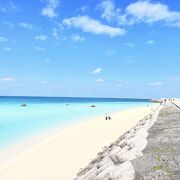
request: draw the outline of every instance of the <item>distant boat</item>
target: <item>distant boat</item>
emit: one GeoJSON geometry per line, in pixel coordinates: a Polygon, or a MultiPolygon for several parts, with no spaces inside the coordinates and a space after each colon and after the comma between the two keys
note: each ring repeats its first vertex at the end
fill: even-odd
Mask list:
{"type": "Polygon", "coordinates": [[[26,105],[28,104],[22,104],[19,106],[24,107],[28,106],[26,105]]]}

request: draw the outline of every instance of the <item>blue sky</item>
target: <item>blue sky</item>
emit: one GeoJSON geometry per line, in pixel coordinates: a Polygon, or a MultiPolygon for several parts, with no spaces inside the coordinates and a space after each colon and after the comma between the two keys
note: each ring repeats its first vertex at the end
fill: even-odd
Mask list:
{"type": "Polygon", "coordinates": [[[177,0],[143,0],[139,1],[133,0],[80,0],[76,1],[72,0],[30,0],[26,1],[18,0],[0,0],[0,95],[11,95],[72,96],[105,97],[143,97],[147,98],[156,97],[180,97],[180,58],[180,5],[177,0]]]}

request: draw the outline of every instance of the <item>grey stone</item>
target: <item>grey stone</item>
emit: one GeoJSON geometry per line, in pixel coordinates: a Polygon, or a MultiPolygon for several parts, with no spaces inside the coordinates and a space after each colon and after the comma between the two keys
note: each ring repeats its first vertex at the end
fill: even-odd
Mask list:
{"type": "Polygon", "coordinates": [[[133,180],[135,175],[134,169],[131,163],[130,162],[127,162],[123,163],[118,166],[117,165],[110,174],[110,178],[114,180],[114,179],[119,180],[133,180]]]}
{"type": "Polygon", "coordinates": [[[132,163],[135,170],[135,180],[178,180],[180,179],[180,110],[174,104],[167,102],[169,103],[165,103],[158,116],[157,121],[152,120],[153,124],[154,123],[148,131],[148,136],[147,141],[148,143],[146,147],[143,151],[143,157],[132,160],[132,163]]]}

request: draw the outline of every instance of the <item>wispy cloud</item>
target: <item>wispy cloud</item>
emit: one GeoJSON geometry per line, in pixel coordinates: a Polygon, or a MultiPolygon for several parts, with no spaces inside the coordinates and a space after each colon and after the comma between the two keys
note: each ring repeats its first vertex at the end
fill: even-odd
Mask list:
{"type": "Polygon", "coordinates": [[[58,32],[57,28],[52,28],[52,34],[56,39],[58,36],[58,32]]]}
{"type": "Polygon", "coordinates": [[[132,85],[132,83],[126,80],[106,80],[106,84],[107,83],[112,86],[120,87],[124,86],[128,86],[132,85]]]}
{"type": "Polygon", "coordinates": [[[47,59],[44,60],[44,62],[49,63],[51,60],[47,58],[47,59]]]}
{"type": "Polygon", "coordinates": [[[38,51],[44,51],[45,49],[45,48],[37,46],[34,48],[38,51]]]}
{"type": "Polygon", "coordinates": [[[8,47],[1,49],[4,51],[12,51],[12,48],[8,47]]]}
{"type": "Polygon", "coordinates": [[[81,6],[81,7],[76,10],[83,13],[90,11],[89,10],[89,6],[85,5],[83,6],[81,6]]]}
{"type": "Polygon", "coordinates": [[[156,23],[167,26],[172,26],[180,28],[180,11],[172,11],[166,4],[158,2],[152,2],[149,0],[139,0],[134,2],[130,4],[123,10],[115,7],[115,4],[113,0],[102,0],[102,2],[98,5],[98,9],[102,12],[101,17],[109,22],[115,22],[119,24],[120,25],[132,25],[140,23],[152,24],[156,23]]]}
{"type": "Polygon", "coordinates": [[[0,3],[0,12],[5,13],[13,13],[21,11],[20,10],[18,6],[13,2],[11,1],[7,1],[7,2],[3,4],[4,3],[0,3]]]}
{"type": "Polygon", "coordinates": [[[105,79],[99,78],[95,80],[97,81],[96,82],[100,83],[105,81],[103,80],[105,79]]]}
{"type": "Polygon", "coordinates": [[[124,25],[130,25],[138,23],[148,23],[146,24],[160,23],[168,26],[172,26],[179,27],[180,29],[180,12],[175,11],[171,11],[167,5],[162,3],[156,3],[145,0],[139,0],[127,6],[126,10],[125,8],[125,13],[120,16],[119,17],[119,24],[124,25]]]}
{"type": "Polygon", "coordinates": [[[42,41],[46,41],[48,37],[45,35],[39,35],[35,36],[35,39],[38,40],[42,41]]]}
{"type": "Polygon", "coordinates": [[[5,82],[6,80],[6,82],[9,81],[15,81],[15,78],[10,76],[5,77],[1,78],[2,79],[0,80],[5,82]]]}
{"type": "Polygon", "coordinates": [[[125,59],[125,61],[123,62],[128,63],[134,63],[135,61],[134,57],[132,56],[126,56],[125,59]]]}
{"type": "Polygon", "coordinates": [[[131,48],[135,47],[135,44],[130,42],[126,42],[125,45],[126,46],[131,47],[131,48]]]}
{"type": "Polygon", "coordinates": [[[39,84],[47,84],[49,82],[45,80],[43,80],[39,82],[41,83],[39,84]]]}
{"type": "Polygon", "coordinates": [[[180,80],[180,77],[173,77],[175,78],[172,78],[169,80],[178,81],[180,80]]]}
{"type": "Polygon", "coordinates": [[[150,86],[159,86],[163,85],[163,82],[152,82],[147,84],[150,86]]]}
{"type": "Polygon", "coordinates": [[[58,29],[56,28],[52,28],[52,35],[57,41],[60,37],[60,34],[58,29]]]}
{"type": "Polygon", "coordinates": [[[117,84],[114,86],[118,87],[122,87],[124,85],[122,84],[117,84]]]}
{"type": "Polygon", "coordinates": [[[114,1],[110,0],[104,0],[96,7],[102,11],[101,18],[105,19],[109,22],[111,22],[116,17],[116,13],[114,1]]]}
{"type": "Polygon", "coordinates": [[[116,88],[117,87],[130,86],[132,84],[130,82],[126,81],[122,81],[115,83],[116,88]]]}
{"type": "Polygon", "coordinates": [[[19,25],[20,27],[28,30],[32,30],[33,29],[33,25],[29,23],[24,22],[20,22],[19,25]]]}
{"type": "Polygon", "coordinates": [[[96,69],[92,71],[92,74],[97,74],[101,73],[102,69],[103,68],[98,67],[100,68],[96,68],[96,69]]]}
{"type": "Polygon", "coordinates": [[[79,28],[83,30],[85,32],[89,32],[95,34],[102,34],[107,35],[111,37],[117,36],[121,36],[125,34],[125,30],[118,27],[113,27],[106,25],[101,24],[99,21],[89,18],[91,17],[85,16],[76,16],[78,17],[73,17],[68,19],[64,19],[63,22],[63,24],[69,27],[79,28]]]}
{"type": "Polygon", "coordinates": [[[52,36],[57,40],[65,40],[67,37],[63,35],[63,32],[64,28],[62,24],[58,24],[57,27],[53,27],[52,30],[52,36]]]}
{"type": "Polygon", "coordinates": [[[47,4],[46,7],[43,8],[41,12],[42,15],[48,17],[49,18],[53,18],[57,16],[58,14],[56,12],[56,8],[57,8],[59,4],[59,0],[46,0],[47,4]]]}
{"type": "Polygon", "coordinates": [[[112,47],[108,47],[105,51],[105,55],[107,56],[111,56],[116,53],[115,52],[115,51],[112,47]]]}
{"type": "Polygon", "coordinates": [[[147,41],[143,44],[151,45],[155,44],[155,41],[153,40],[149,40],[147,41]]]}
{"type": "Polygon", "coordinates": [[[0,43],[7,42],[9,40],[5,37],[0,36],[0,43]]]}
{"type": "Polygon", "coordinates": [[[85,38],[77,34],[73,34],[72,36],[71,34],[71,39],[75,42],[81,42],[85,40],[85,38]]]}
{"type": "Polygon", "coordinates": [[[7,21],[3,21],[2,24],[7,26],[11,28],[14,28],[16,26],[12,23],[7,21]]]}
{"type": "Polygon", "coordinates": [[[126,14],[123,14],[121,9],[120,8],[116,8],[114,1],[115,0],[102,0],[102,2],[96,7],[102,12],[101,17],[101,18],[107,20],[108,22],[109,23],[114,22],[118,24],[119,25],[123,25],[127,24],[126,14]]]}

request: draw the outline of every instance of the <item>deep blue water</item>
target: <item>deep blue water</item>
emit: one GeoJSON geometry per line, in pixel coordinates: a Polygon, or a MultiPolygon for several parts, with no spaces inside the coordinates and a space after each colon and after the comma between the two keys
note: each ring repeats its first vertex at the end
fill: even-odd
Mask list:
{"type": "Polygon", "coordinates": [[[19,103],[26,102],[26,103],[30,102],[31,103],[66,103],[77,103],[75,102],[84,103],[103,102],[148,102],[151,100],[149,99],[144,99],[126,98],[100,98],[82,97],[36,97],[18,96],[0,96],[0,103],[14,103],[12,102],[19,103]]]}
{"type": "Polygon", "coordinates": [[[131,99],[109,98],[80,98],[58,97],[0,97],[0,149],[16,143],[20,141],[37,133],[43,132],[49,130],[53,128],[62,127],[69,125],[78,121],[82,121],[89,118],[101,115],[105,115],[105,113],[109,113],[120,110],[125,109],[132,107],[144,106],[150,103],[148,99],[131,99]],[[28,107],[22,107],[19,105],[26,103],[28,107]],[[93,104],[97,106],[95,108],[89,107],[93,104]]]}

